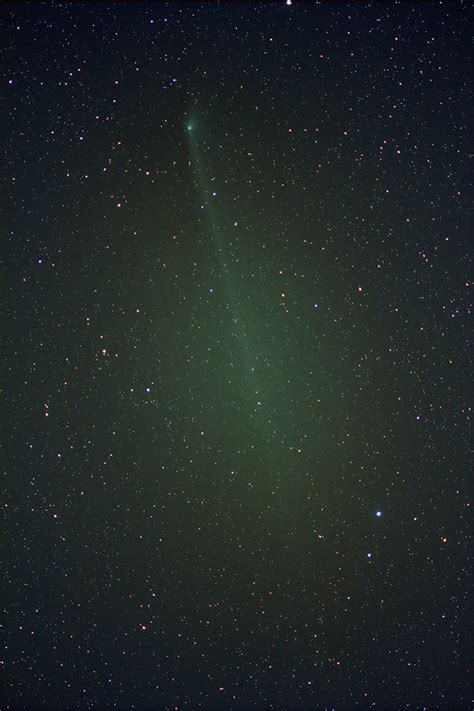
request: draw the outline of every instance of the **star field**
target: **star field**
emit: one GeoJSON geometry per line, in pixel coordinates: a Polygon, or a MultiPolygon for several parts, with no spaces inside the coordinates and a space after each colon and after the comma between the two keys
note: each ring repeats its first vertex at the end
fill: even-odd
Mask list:
{"type": "Polygon", "coordinates": [[[472,95],[471,8],[465,3],[281,3],[115,3],[3,4],[1,33],[5,59],[1,82],[5,112],[8,256],[5,273],[6,434],[4,648],[1,659],[4,709],[468,709],[473,702],[469,680],[469,443],[471,406],[468,394],[470,344],[472,95]]]}

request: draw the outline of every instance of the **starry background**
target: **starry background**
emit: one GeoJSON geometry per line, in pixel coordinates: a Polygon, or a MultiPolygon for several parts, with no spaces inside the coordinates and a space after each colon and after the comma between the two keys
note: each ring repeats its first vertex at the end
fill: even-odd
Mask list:
{"type": "Polygon", "coordinates": [[[3,4],[1,37],[6,59],[2,82],[6,138],[8,264],[5,272],[8,427],[5,560],[3,685],[5,709],[314,708],[469,708],[468,655],[468,371],[470,183],[470,8],[463,4],[173,3],[165,4],[3,4]]]}

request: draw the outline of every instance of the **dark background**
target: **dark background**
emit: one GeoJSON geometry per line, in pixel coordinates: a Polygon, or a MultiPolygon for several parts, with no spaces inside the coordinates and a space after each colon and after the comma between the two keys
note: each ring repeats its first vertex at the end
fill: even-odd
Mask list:
{"type": "Polygon", "coordinates": [[[106,3],[3,4],[0,37],[5,59],[1,83],[6,155],[8,260],[5,272],[7,436],[5,640],[3,660],[4,709],[314,708],[469,709],[468,503],[470,234],[472,119],[470,85],[472,11],[466,3],[295,3],[106,3]]]}

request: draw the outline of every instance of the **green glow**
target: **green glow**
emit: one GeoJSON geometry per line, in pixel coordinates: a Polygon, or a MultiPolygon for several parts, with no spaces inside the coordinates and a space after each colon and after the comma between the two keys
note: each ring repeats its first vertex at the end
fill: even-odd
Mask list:
{"type": "Polygon", "coordinates": [[[199,138],[201,131],[194,131],[195,122],[188,122],[187,131],[190,135],[188,144],[192,169],[194,173],[201,200],[205,207],[204,216],[207,222],[208,231],[213,243],[216,260],[224,277],[224,283],[229,311],[240,352],[240,361],[247,383],[247,396],[250,409],[246,414],[256,425],[261,437],[268,441],[271,437],[268,427],[269,421],[266,415],[266,398],[256,373],[258,366],[258,359],[250,334],[254,330],[245,317],[244,309],[237,294],[236,283],[239,279],[238,275],[234,273],[233,261],[227,247],[226,241],[223,237],[217,208],[209,198],[214,189],[208,177],[208,172],[201,157],[202,150],[199,138]]]}

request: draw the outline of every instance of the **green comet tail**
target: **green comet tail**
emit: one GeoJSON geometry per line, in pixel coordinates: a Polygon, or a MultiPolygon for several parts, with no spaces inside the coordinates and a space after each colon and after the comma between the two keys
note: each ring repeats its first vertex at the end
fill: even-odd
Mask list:
{"type": "Polygon", "coordinates": [[[199,131],[191,130],[196,126],[195,122],[190,122],[186,124],[189,137],[188,143],[190,159],[190,163],[196,179],[196,186],[200,195],[200,202],[206,205],[204,213],[210,237],[214,246],[216,263],[219,267],[219,271],[223,276],[229,310],[240,347],[241,364],[246,373],[248,392],[248,401],[253,403],[251,410],[251,416],[258,425],[261,436],[268,442],[271,438],[262,405],[256,395],[262,391],[254,371],[258,360],[251,340],[248,336],[245,316],[237,295],[235,286],[236,276],[232,267],[232,259],[227,250],[226,240],[222,237],[219,217],[213,201],[208,199],[212,192],[211,184],[208,177],[206,168],[202,160],[200,144],[198,137],[204,127],[199,123],[199,131]]]}

